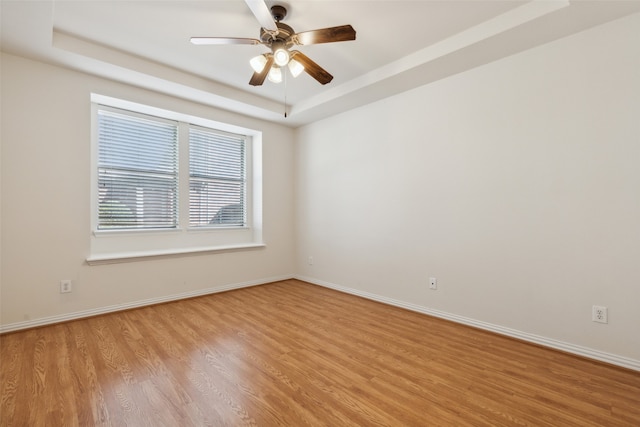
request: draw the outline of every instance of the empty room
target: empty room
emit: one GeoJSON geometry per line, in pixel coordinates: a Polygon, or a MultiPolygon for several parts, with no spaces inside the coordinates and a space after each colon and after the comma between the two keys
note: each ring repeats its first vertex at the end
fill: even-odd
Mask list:
{"type": "Polygon", "coordinates": [[[537,0],[345,1],[297,0],[0,0],[0,426],[639,426],[640,417],[640,1],[537,0]]]}

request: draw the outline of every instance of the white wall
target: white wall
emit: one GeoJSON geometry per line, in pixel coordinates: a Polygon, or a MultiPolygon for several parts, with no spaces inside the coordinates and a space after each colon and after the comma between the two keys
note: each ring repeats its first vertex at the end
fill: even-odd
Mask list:
{"type": "Polygon", "coordinates": [[[1,324],[5,329],[53,318],[171,297],[292,276],[294,272],[293,208],[293,131],[285,127],[256,120],[61,68],[10,55],[2,54],[2,120],[1,124],[2,158],[1,172],[2,194],[1,324]],[[90,232],[90,96],[91,92],[263,131],[263,237],[267,246],[263,249],[168,258],[111,265],[88,266],[84,260],[89,254],[90,232]],[[69,294],[59,294],[59,280],[72,278],[74,290],[69,294]]]}
{"type": "Polygon", "coordinates": [[[298,275],[317,283],[433,311],[544,340],[629,359],[640,370],[640,83],[640,15],[635,15],[298,129],[296,150],[298,275]],[[591,322],[591,307],[595,304],[609,307],[608,325],[591,322]],[[428,291],[427,277],[438,277],[439,290],[428,291]]]}

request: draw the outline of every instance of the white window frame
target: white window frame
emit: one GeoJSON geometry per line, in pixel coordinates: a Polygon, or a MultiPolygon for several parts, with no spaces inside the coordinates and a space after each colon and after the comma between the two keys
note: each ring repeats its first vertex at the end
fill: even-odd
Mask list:
{"type": "Polygon", "coordinates": [[[86,260],[89,265],[134,261],[144,259],[207,252],[214,252],[265,247],[262,237],[262,135],[260,131],[223,123],[203,118],[97,94],[91,94],[91,234],[90,254],[86,260]],[[246,136],[246,226],[222,227],[189,227],[189,128],[186,124],[178,127],[178,144],[179,172],[178,195],[178,227],[170,229],[148,229],[98,230],[98,147],[97,114],[99,106],[115,108],[235,134],[246,136]]]}

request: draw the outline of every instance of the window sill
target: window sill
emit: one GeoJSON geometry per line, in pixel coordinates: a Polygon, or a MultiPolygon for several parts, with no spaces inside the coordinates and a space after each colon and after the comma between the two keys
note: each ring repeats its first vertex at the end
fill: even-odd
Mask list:
{"type": "Polygon", "coordinates": [[[227,252],[257,249],[266,247],[265,243],[253,243],[249,244],[209,247],[204,247],[180,249],[174,249],[158,251],[129,252],[125,253],[117,253],[89,256],[86,260],[87,264],[92,266],[99,265],[132,262],[156,259],[165,258],[170,258],[194,255],[199,255],[208,253],[227,252]]]}

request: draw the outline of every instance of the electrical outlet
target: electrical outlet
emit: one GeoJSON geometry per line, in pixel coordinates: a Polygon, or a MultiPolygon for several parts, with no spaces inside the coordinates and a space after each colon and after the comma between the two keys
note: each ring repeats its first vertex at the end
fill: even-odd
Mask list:
{"type": "Polygon", "coordinates": [[[69,279],[65,279],[60,281],[60,293],[68,293],[72,292],[72,281],[69,279]]]}
{"type": "Polygon", "coordinates": [[[608,323],[608,311],[607,307],[594,305],[592,308],[592,321],[602,323],[608,323]]]}
{"type": "Polygon", "coordinates": [[[438,289],[437,288],[437,279],[434,277],[430,277],[429,280],[429,289],[434,290],[438,289]]]}
{"type": "Polygon", "coordinates": [[[308,258],[308,265],[313,265],[313,258],[314,257],[310,256],[308,258]]]}

